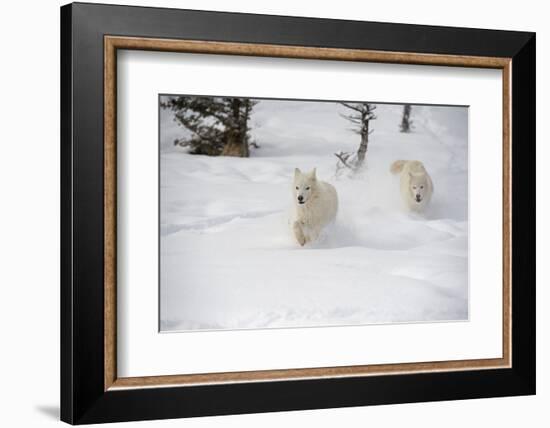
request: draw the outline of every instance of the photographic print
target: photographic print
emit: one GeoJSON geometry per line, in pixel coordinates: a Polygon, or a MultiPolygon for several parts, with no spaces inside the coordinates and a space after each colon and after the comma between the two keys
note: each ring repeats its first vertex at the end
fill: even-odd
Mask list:
{"type": "Polygon", "coordinates": [[[305,327],[451,321],[468,321],[468,107],[355,101],[296,100],[174,94],[159,94],[160,331],[165,332],[305,327]]]}

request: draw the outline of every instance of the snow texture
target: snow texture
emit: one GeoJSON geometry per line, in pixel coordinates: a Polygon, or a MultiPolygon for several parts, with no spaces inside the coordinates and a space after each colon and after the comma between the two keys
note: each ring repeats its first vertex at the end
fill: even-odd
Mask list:
{"type": "Polygon", "coordinates": [[[413,132],[399,133],[403,105],[378,104],[372,128],[364,172],[354,177],[335,177],[336,151],[357,151],[360,138],[341,115],[347,110],[337,103],[271,100],[261,100],[251,117],[252,135],[261,148],[253,149],[250,158],[211,157],[187,154],[184,148],[174,146],[173,141],[186,133],[174,120],[171,111],[161,110],[160,119],[160,279],[160,319],[162,331],[277,328],[386,323],[468,320],[468,109],[462,107],[412,106],[413,132]],[[333,184],[338,191],[340,206],[336,224],[325,231],[319,242],[301,247],[291,238],[287,215],[292,202],[291,184],[295,166],[307,171],[317,166],[317,177],[333,184]],[[422,160],[433,180],[435,189],[429,210],[423,215],[406,212],[400,199],[399,178],[390,174],[389,165],[396,159],[422,160]]]}

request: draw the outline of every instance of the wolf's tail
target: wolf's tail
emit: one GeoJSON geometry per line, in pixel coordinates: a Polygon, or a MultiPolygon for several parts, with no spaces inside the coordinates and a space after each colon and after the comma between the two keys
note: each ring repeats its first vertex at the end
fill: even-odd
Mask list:
{"type": "Polygon", "coordinates": [[[400,173],[403,169],[404,165],[409,161],[406,160],[397,160],[393,162],[390,167],[390,171],[392,174],[396,174],[400,173]]]}

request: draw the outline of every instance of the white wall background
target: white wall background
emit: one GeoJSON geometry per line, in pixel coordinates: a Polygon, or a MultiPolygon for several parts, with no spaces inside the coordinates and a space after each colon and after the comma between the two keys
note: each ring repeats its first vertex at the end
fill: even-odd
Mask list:
{"type": "MultiPolygon", "coordinates": [[[[2,426],[40,427],[58,425],[59,387],[59,75],[59,7],[63,2],[56,0],[30,0],[23,2],[4,2],[0,15],[0,28],[2,44],[0,91],[0,321],[1,328],[0,355],[0,418],[2,426]]],[[[550,218],[550,204],[543,199],[550,176],[550,169],[543,164],[550,160],[549,130],[539,126],[537,131],[538,151],[537,257],[538,267],[537,339],[538,343],[538,395],[534,397],[507,398],[340,409],[150,422],[139,426],[194,427],[367,426],[447,427],[484,426],[514,427],[526,424],[534,427],[547,425],[550,400],[550,369],[548,365],[550,346],[550,317],[546,308],[549,295],[550,267],[546,260],[550,254],[550,226],[543,220],[550,218]]],[[[335,2],[297,2],[293,0],[259,1],[233,0],[166,0],[120,1],[127,4],[363,20],[537,31],[538,78],[537,123],[543,124],[550,111],[544,97],[549,95],[549,70],[550,31],[544,2],[532,0],[516,1],[503,0],[482,2],[471,0],[450,4],[434,0],[361,2],[346,0],[335,2]]]]}

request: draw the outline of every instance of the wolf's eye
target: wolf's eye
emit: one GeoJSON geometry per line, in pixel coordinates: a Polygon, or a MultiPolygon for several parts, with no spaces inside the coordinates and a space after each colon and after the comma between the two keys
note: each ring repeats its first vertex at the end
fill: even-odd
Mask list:
{"type": "Polygon", "coordinates": [[[417,189],[417,186],[415,185],[413,185],[413,189],[417,189]]]}
{"type": "Polygon", "coordinates": [[[300,187],[296,186],[296,190],[300,189],[298,188],[300,187]]]}
{"type": "Polygon", "coordinates": [[[310,187],[306,187],[306,190],[310,190],[310,187]]]}
{"type": "Polygon", "coordinates": [[[420,189],[423,189],[424,187],[425,186],[420,186],[420,189]]]}

